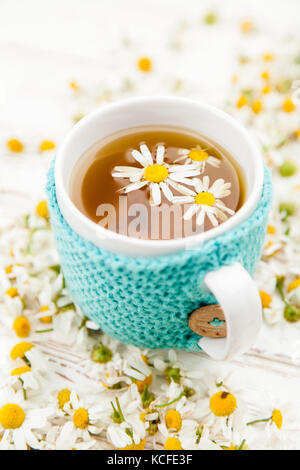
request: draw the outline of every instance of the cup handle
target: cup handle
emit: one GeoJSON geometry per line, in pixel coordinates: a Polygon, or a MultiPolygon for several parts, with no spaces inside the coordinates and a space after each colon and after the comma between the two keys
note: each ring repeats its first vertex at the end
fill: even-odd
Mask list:
{"type": "Polygon", "coordinates": [[[262,307],[260,297],[256,286],[250,275],[240,263],[236,263],[230,266],[225,266],[216,271],[212,271],[207,274],[204,279],[204,284],[214,295],[223,311],[226,323],[226,337],[222,338],[214,338],[202,337],[198,343],[202,350],[206,352],[210,357],[216,360],[228,360],[250,349],[256,340],[262,324],[262,307]]]}

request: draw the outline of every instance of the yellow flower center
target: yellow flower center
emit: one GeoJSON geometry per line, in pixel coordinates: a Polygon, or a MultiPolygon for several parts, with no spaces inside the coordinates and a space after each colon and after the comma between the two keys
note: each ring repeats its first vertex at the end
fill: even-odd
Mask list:
{"type": "Polygon", "coordinates": [[[52,316],[48,315],[49,316],[44,316],[40,318],[40,321],[43,323],[47,324],[51,324],[52,322],[52,316]]]}
{"type": "Polygon", "coordinates": [[[262,79],[268,81],[270,79],[270,75],[268,70],[266,70],[262,72],[261,77],[262,79]]]}
{"type": "Polygon", "coordinates": [[[180,414],[177,410],[171,409],[166,412],[165,419],[167,428],[170,429],[177,431],[179,431],[181,427],[182,423],[182,419],[180,414]]]}
{"type": "Polygon", "coordinates": [[[276,230],[274,226],[270,225],[268,225],[267,229],[267,233],[270,234],[275,234],[276,232],[276,230]]]}
{"type": "Polygon", "coordinates": [[[47,151],[51,150],[55,148],[55,144],[54,142],[49,140],[44,140],[46,141],[41,142],[40,147],[40,149],[43,153],[43,151],[47,151]]]}
{"type": "Polygon", "coordinates": [[[261,300],[263,309],[264,308],[269,308],[272,301],[272,297],[267,293],[263,291],[260,291],[259,293],[261,300]]]}
{"type": "Polygon", "coordinates": [[[63,410],[64,405],[70,401],[70,399],[71,391],[68,389],[63,389],[58,393],[57,397],[58,403],[60,409],[63,410]]]}
{"type": "Polygon", "coordinates": [[[47,218],[48,216],[48,208],[47,203],[44,199],[44,201],[39,202],[36,208],[36,211],[39,216],[43,218],[47,218]]]}
{"type": "Polygon", "coordinates": [[[262,92],[264,94],[269,94],[271,91],[271,87],[269,85],[265,85],[267,86],[263,87],[262,92]]]}
{"type": "Polygon", "coordinates": [[[19,405],[15,404],[7,404],[0,409],[0,422],[4,429],[16,429],[20,427],[23,423],[25,418],[25,414],[23,410],[19,405]]]}
{"type": "Polygon", "coordinates": [[[231,451],[235,451],[236,449],[235,445],[232,443],[231,443],[230,447],[225,447],[224,450],[231,451]]]}
{"type": "Polygon", "coordinates": [[[272,415],[272,422],[276,425],[278,429],[281,429],[283,422],[283,417],[281,411],[277,409],[274,409],[272,415]]]}
{"type": "Polygon", "coordinates": [[[87,428],[86,427],[89,425],[89,417],[88,412],[87,410],[83,408],[80,408],[76,410],[73,417],[73,422],[76,427],[82,429],[82,430],[87,428]]]}
{"type": "Polygon", "coordinates": [[[12,273],[13,265],[10,265],[6,267],[5,270],[6,274],[11,274],[12,273]]]}
{"type": "Polygon", "coordinates": [[[18,376],[28,372],[31,372],[31,368],[28,366],[24,366],[16,368],[11,372],[11,374],[9,375],[14,376],[18,376]]]}
{"type": "Polygon", "coordinates": [[[189,155],[188,155],[191,160],[196,161],[206,161],[209,156],[207,152],[203,150],[199,149],[194,149],[190,151],[189,155]]]}
{"type": "Polygon", "coordinates": [[[9,150],[15,153],[19,153],[22,152],[23,148],[24,148],[22,143],[17,139],[12,139],[7,142],[7,147],[8,145],[9,150]]]}
{"type": "Polygon", "coordinates": [[[144,438],[137,444],[134,443],[125,447],[126,448],[122,448],[119,450],[144,450],[146,442],[146,438],[144,438]]]}
{"type": "Polygon", "coordinates": [[[23,338],[27,337],[30,333],[31,327],[29,320],[24,316],[20,316],[16,318],[13,324],[13,328],[15,331],[18,337],[23,338]]]}
{"type": "Polygon", "coordinates": [[[5,293],[12,298],[16,297],[18,295],[18,291],[17,288],[13,287],[12,287],[8,289],[5,293]]]}
{"type": "Polygon", "coordinates": [[[79,86],[75,81],[71,81],[69,84],[71,89],[75,91],[78,91],[80,87],[79,86]]]}
{"type": "Polygon", "coordinates": [[[263,109],[263,105],[261,101],[259,100],[255,100],[257,101],[254,101],[252,105],[252,109],[255,114],[259,114],[262,110],[263,109]]]}
{"type": "Polygon", "coordinates": [[[201,192],[195,196],[195,203],[201,205],[213,206],[214,205],[216,201],[214,196],[209,192],[201,192]]]}
{"type": "Polygon", "coordinates": [[[274,54],[270,53],[265,53],[263,56],[263,60],[267,62],[273,61],[275,58],[274,54]]]}
{"type": "Polygon", "coordinates": [[[219,417],[223,417],[231,415],[235,410],[236,409],[237,403],[236,399],[233,394],[223,391],[221,391],[216,393],[211,397],[210,402],[210,408],[213,413],[217,416],[219,417]]]}
{"type": "Polygon", "coordinates": [[[290,113],[294,111],[295,109],[295,105],[291,98],[287,98],[284,102],[282,106],[282,108],[286,113],[290,113]]]}
{"type": "Polygon", "coordinates": [[[152,374],[148,375],[150,376],[145,377],[145,378],[142,382],[142,380],[137,381],[136,384],[140,393],[143,392],[144,389],[147,384],[149,388],[150,387],[152,383],[152,374]]]}
{"type": "Polygon", "coordinates": [[[300,286],[300,278],[296,279],[289,284],[288,288],[288,292],[292,292],[290,291],[294,290],[300,286]]]}
{"type": "Polygon", "coordinates": [[[19,358],[23,358],[26,353],[34,347],[36,347],[34,345],[28,342],[20,342],[12,348],[10,355],[11,358],[15,360],[15,359],[19,358]]]}
{"type": "Polygon", "coordinates": [[[150,59],[147,57],[141,57],[138,62],[138,68],[143,72],[148,72],[150,71],[152,67],[152,63],[150,59]]]}
{"type": "Polygon", "coordinates": [[[141,354],[141,356],[144,362],[148,365],[149,365],[149,361],[147,356],[143,354],[141,354]]]}
{"type": "Polygon", "coordinates": [[[236,104],[237,108],[241,108],[247,105],[248,104],[248,100],[247,96],[243,95],[241,95],[238,99],[236,104]]]}
{"type": "Polygon", "coordinates": [[[253,24],[251,20],[244,20],[241,24],[241,32],[246,34],[247,33],[251,32],[253,29],[253,24]]]}
{"type": "Polygon", "coordinates": [[[183,450],[181,444],[180,440],[177,438],[173,437],[169,437],[165,442],[164,447],[165,450],[183,450]]]}
{"type": "MultiPolygon", "coordinates": [[[[47,315],[42,317],[41,316],[40,321],[43,323],[49,324],[52,323],[52,317],[51,315],[47,315]]],[[[40,312],[45,312],[49,310],[49,307],[47,305],[40,307],[40,312]]]]}
{"type": "Polygon", "coordinates": [[[144,174],[144,179],[150,182],[157,183],[163,182],[168,176],[168,171],[166,167],[162,165],[156,164],[146,167],[144,174]]]}

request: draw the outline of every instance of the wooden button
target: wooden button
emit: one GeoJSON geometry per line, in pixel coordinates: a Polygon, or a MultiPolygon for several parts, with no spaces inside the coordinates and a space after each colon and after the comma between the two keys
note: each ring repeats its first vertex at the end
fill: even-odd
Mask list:
{"type": "Polygon", "coordinates": [[[199,335],[206,337],[217,338],[221,338],[226,337],[226,326],[225,317],[220,305],[216,304],[212,304],[200,308],[192,312],[189,318],[189,325],[190,329],[199,335]],[[216,319],[223,321],[219,326],[215,326],[211,323],[216,319]]]}

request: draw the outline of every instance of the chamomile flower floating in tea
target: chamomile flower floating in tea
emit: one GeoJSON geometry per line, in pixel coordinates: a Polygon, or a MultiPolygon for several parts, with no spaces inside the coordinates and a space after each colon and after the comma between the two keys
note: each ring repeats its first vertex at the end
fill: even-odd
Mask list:
{"type": "Polygon", "coordinates": [[[112,176],[115,178],[129,178],[130,184],[121,189],[126,193],[137,190],[149,185],[150,191],[150,204],[157,206],[161,204],[161,191],[168,201],[172,202],[174,197],[173,193],[170,187],[183,195],[192,195],[194,192],[182,184],[193,186],[194,182],[190,178],[200,174],[200,170],[194,165],[169,165],[164,161],[165,153],[165,146],[159,145],[156,151],[155,162],[147,145],[143,144],[140,147],[140,151],[134,149],[131,153],[132,157],[143,167],[141,168],[126,166],[117,166],[113,169],[112,176]]]}
{"type": "Polygon", "coordinates": [[[221,163],[220,159],[210,155],[207,149],[202,149],[200,145],[199,145],[194,148],[190,149],[180,149],[178,152],[180,156],[175,162],[185,161],[186,164],[192,162],[194,166],[198,168],[201,175],[205,170],[206,164],[213,166],[213,167],[218,168],[221,163]]]}
{"type": "Polygon", "coordinates": [[[232,215],[236,212],[227,207],[221,199],[231,194],[230,188],[232,183],[225,183],[223,178],[217,179],[210,187],[210,179],[208,176],[204,176],[202,181],[199,179],[194,179],[196,192],[194,192],[192,196],[179,196],[174,198],[174,203],[184,204],[193,203],[193,205],[188,209],[184,215],[184,220],[189,220],[197,213],[198,213],[196,221],[197,225],[202,226],[204,223],[206,215],[214,227],[219,224],[218,219],[224,222],[228,218],[227,214],[232,215]]]}

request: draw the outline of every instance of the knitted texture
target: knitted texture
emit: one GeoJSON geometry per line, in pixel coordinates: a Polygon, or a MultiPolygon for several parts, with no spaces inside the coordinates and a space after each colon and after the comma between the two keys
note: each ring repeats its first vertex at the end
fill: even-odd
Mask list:
{"type": "Polygon", "coordinates": [[[201,337],[189,330],[188,317],[193,310],[207,304],[216,303],[214,296],[203,287],[203,279],[208,272],[239,261],[250,274],[254,274],[260,255],[266,231],[267,221],[272,195],[272,189],[269,171],[265,169],[265,179],[262,195],[258,206],[248,219],[230,231],[223,234],[200,245],[197,249],[187,250],[158,257],[145,257],[133,258],[104,251],[74,232],[64,219],[59,209],[56,197],[53,165],[48,174],[47,192],[52,225],[63,272],[69,289],[75,301],[79,305],[86,316],[100,326],[103,332],[123,342],[146,348],[174,348],[195,351],[199,350],[198,342],[201,337]]]}

